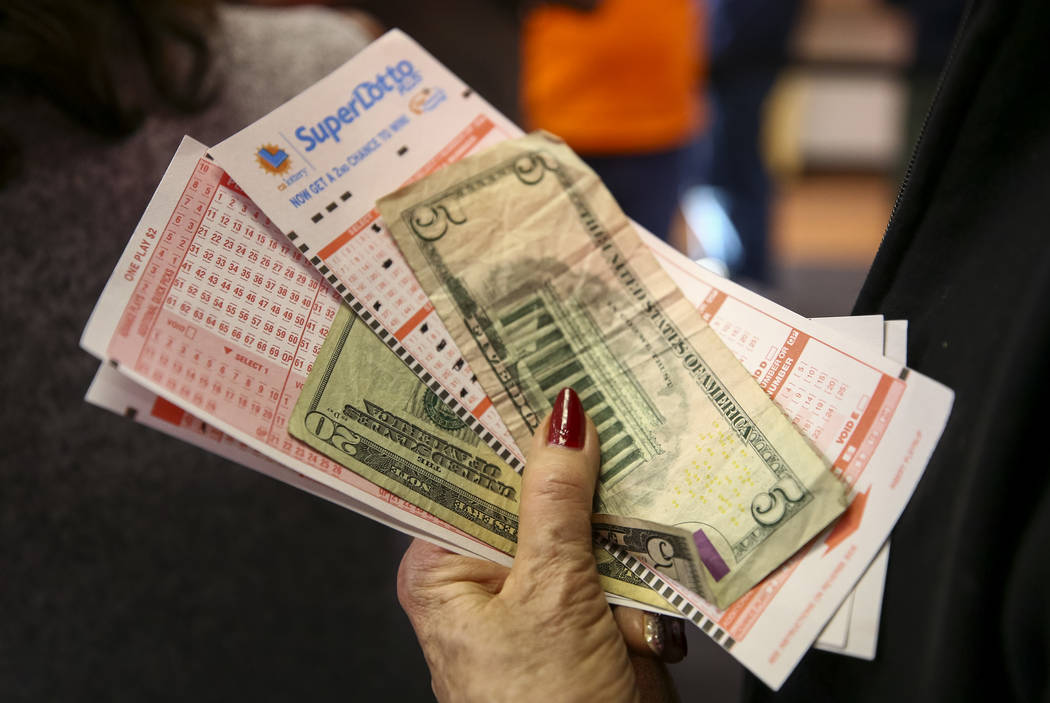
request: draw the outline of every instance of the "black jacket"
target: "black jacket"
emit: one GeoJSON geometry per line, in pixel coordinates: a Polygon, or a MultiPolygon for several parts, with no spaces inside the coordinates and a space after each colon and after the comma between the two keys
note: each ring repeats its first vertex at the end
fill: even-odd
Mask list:
{"type": "Polygon", "coordinates": [[[876,313],[909,320],[909,365],[955,389],[956,399],[950,422],[913,498],[894,531],[877,658],[870,663],[814,651],[808,654],[777,696],[752,679],[749,684],[751,699],[822,701],[1050,701],[1050,448],[1042,446],[1050,431],[1045,422],[1050,360],[1050,230],[1046,215],[1050,202],[1050,1],[975,0],[968,8],[884,239],[855,307],[856,314],[876,313]]]}

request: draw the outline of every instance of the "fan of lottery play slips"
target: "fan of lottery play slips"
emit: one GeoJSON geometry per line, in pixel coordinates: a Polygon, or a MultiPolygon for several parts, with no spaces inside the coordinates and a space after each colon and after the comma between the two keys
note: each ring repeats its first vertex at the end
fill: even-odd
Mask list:
{"type": "MultiPolygon", "coordinates": [[[[509,564],[509,555],[484,540],[290,436],[288,425],[319,357],[340,342],[373,346],[368,358],[388,370],[390,358],[413,377],[414,386],[402,404],[445,424],[449,441],[492,452],[483,473],[496,491],[511,489],[524,458],[509,430],[375,209],[375,201],[401,185],[521,132],[405,35],[393,30],[330,76],[211,150],[188,139],[181,145],[97,305],[81,344],[103,362],[87,399],[218,453],[401,530],[464,553],[509,564]]],[[[889,533],[919,479],[950,411],[951,391],[903,366],[905,323],[862,318],[809,321],[701,268],[646,233],[639,233],[653,256],[732,354],[852,491],[846,514],[727,608],[718,608],[677,583],[681,571],[661,570],[614,545],[607,552],[607,573],[623,558],[623,569],[665,596],[648,601],[682,613],[768,684],[778,688],[811,645],[863,657],[873,657],[889,533]]],[[[509,523],[512,515],[491,514],[488,524],[509,523]]],[[[611,601],[651,606],[610,595],[611,601]]]]}

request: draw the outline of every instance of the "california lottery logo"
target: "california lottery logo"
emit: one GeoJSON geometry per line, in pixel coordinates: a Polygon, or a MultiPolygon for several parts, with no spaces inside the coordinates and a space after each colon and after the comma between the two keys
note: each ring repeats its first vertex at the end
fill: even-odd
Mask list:
{"type": "Polygon", "coordinates": [[[425,88],[413,95],[409,102],[409,109],[416,114],[420,115],[434,109],[446,99],[446,94],[443,89],[439,88],[433,89],[429,88],[425,88]]]}
{"type": "Polygon", "coordinates": [[[292,162],[287,152],[277,146],[270,144],[266,144],[259,148],[256,153],[256,158],[258,163],[263,170],[271,174],[280,175],[288,172],[292,166],[292,162]]]}

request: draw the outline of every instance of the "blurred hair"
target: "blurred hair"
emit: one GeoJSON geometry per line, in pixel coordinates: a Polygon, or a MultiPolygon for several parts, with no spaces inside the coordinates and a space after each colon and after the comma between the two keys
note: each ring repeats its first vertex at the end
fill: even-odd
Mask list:
{"type": "Polygon", "coordinates": [[[161,107],[187,113],[203,108],[216,96],[219,86],[213,42],[216,23],[215,0],[5,0],[0,7],[0,90],[39,95],[55,104],[73,119],[100,134],[119,137],[135,130],[149,112],[161,107]]]}

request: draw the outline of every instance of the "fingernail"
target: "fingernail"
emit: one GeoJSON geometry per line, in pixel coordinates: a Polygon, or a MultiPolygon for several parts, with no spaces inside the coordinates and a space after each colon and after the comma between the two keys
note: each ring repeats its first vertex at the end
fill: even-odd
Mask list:
{"type": "Polygon", "coordinates": [[[570,388],[566,387],[559,392],[554,405],[547,438],[548,445],[555,445],[575,449],[581,449],[584,444],[585,417],[583,407],[577,394],[570,388]]]}
{"type": "Polygon", "coordinates": [[[645,641],[655,656],[668,663],[675,663],[682,660],[686,656],[687,646],[685,637],[684,622],[680,619],[646,612],[645,617],[645,641]]]}

